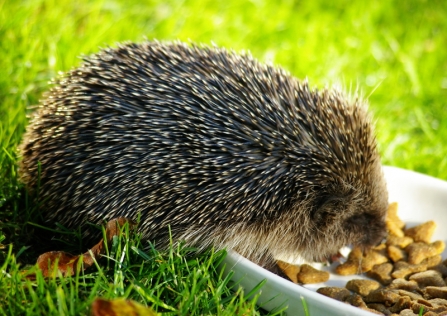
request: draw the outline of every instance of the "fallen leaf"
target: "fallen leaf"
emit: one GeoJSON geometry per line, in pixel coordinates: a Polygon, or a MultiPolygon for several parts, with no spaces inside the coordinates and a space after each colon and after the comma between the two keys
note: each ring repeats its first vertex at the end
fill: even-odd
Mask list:
{"type": "MultiPolygon", "coordinates": [[[[61,251],[52,251],[44,253],[38,257],[36,265],[41,270],[44,277],[48,277],[60,274],[63,276],[71,276],[75,274],[77,264],[81,258],[84,270],[92,266],[97,259],[105,252],[105,244],[102,238],[96,245],[82,255],[74,255],[61,251]],[[57,269],[54,268],[57,263],[57,269]]],[[[129,223],[130,228],[136,227],[136,223],[131,220],[124,218],[118,218],[108,222],[106,225],[106,241],[107,245],[110,245],[113,237],[120,234],[120,229],[125,223],[129,223]]],[[[36,275],[32,274],[26,277],[30,279],[34,279],[36,275]]]]}
{"type": "Polygon", "coordinates": [[[131,300],[119,299],[111,300],[107,300],[99,298],[96,298],[92,304],[92,316],[149,316],[154,316],[159,315],[152,310],[152,309],[141,304],[131,300]]]}

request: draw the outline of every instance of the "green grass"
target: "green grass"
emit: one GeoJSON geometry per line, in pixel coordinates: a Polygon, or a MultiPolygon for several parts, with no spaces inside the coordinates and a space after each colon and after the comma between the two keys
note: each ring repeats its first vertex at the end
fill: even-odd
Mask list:
{"type": "Polygon", "coordinates": [[[230,292],[229,277],[223,278],[221,269],[217,268],[226,254],[222,251],[218,252],[209,251],[199,254],[193,250],[182,246],[172,247],[169,252],[161,253],[151,247],[149,251],[143,251],[138,235],[130,238],[115,237],[109,253],[88,273],[81,272],[73,277],[60,278],[56,277],[44,278],[39,270],[32,268],[25,274],[21,272],[15,256],[11,254],[12,247],[9,247],[9,254],[1,267],[1,271],[7,271],[7,274],[0,274],[0,314],[17,315],[21,314],[36,315],[40,314],[51,315],[69,315],[88,314],[92,302],[97,296],[107,299],[119,297],[135,300],[153,307],[155,311],[173,315],[247,315],[254,310],[256,299],[250,302],[246,302],[241,291],[230,292]],[[35,281],[25,277],[32,273],[36,273],[35,281]]]}
{"type": "Polygon", "coordinates": [[[137,239],[132,239],[125,250],[126,266],[114,266],[112,258],[103,266],[76,279],[58,279],[35,282],[26,281],[18,271],[27,263],[33,262],[44,248],[84,251],[82,241],[67,233],[48,247],[47,231],[36,226],[41,220],[36,208],[28,198],[17,178],[17,147],[32,109],[48,86],[48,81],[60,71],[65,71],[79,64],[79,57],[120,41],[140,41],[145,38],[172,39],[216,44],[237,50],[250,50],[255,57],[281,65],[299,78],[307,77],[313,86],[340,84],[347,90],[360,90],[368,99],[377,124],[377,135],[384,163],[418,171],[447,180],[447,5],[444,0],[378,1],[247,1],[241,0],[211,1],[64,0],[0,1],[0,241],[5,247],[0,253],[0,311],[7,314],[23,314],[26,307],[38,314],[86,314],[92,299],[97,295],[111,298],[125,296],[159,308],[150,298],[156,298],[174,308],[180,314],[195,308],[196,314],[217,313],[221,308],[229,313],[248,309],[257,314],[252,302],[246,302],[241,292],[231,295],[212,263],[219,260],[221,253],[192,254],[185,256],[187,249],[173,249],[167,254],[135,252],[133,247],[140,248],[137,239]],[[165,265],[155,266],[145,257],[165,256],[165,265]],[[138,283],[149,293],[145,296],[137,290],[138,283]],[[121,274],[123,289],[114,280],[121,274]],[[195,289],[194,284],[202,279],[206,279],[195,289]],[[180,266],[174,271],[168,269],[170,265],[180,266]],[[183,283],[173,282],[180,275],[183,283]],[[199,287],[208,297],[196,292],[199,287]]]}

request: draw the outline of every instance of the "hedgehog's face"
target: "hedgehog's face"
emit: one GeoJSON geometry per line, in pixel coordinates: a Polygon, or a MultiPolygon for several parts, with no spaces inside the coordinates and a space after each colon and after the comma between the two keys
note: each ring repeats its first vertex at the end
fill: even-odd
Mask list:
{"type": "Polygon", "coordinates": [[[363,207],[359,208],[352,212],[352,205],[344,204],[348,208],[343,208],[343,202],[337,201],[332,201],[317,212],[318,214],[314,222],[313,229],[305,229],[309,233],[304,239],[302,234],[296,238],[303,238],[301,244],[302,256],[310,261],[324,261],[339,251],[342,247],[350,245],[355,246],[359,246],[365,250],[379,244],[385,238],[386,234],[385,218],[386,208],[376,209],[371,209],[363,207]],[[342,214],[344,210],[348,210],[349,216],[342,214]],[[328,204],[332,204],[334,207],[328,204]]]}
{"type": "Polygon", "coordinates": [[[314,200],[310,223],[314,226],[310,231],[310,240],[309,247],[315,247],[320,249],[319,253],[315,255],[312,259],[323,259],[337,252],[341,247],[349,245],[359,246],[365,249],[378,245],[386,235],[386,230],[385,219],[388,206],[388,196],[385,183],[380,168],[374,176],[374,182],[371,181],[366,185],[360,181],[356,183],[352,182],[348,185],[339,185],[323,188],[314,200]]]}
{"type": "Polygon", "coordinates": [[[379,160],[375,164],[371,166],[369,175],[362,182],[358,183],[360,198],[356,200],[355,207],[352,214],[347,219],[345,225],[345,229],[350,230],[353,236],[351,243],[366,248],[374,246],[381,242],[386,235],[386,228],[385,221],[389,203],[387,187],[379,160]]]}

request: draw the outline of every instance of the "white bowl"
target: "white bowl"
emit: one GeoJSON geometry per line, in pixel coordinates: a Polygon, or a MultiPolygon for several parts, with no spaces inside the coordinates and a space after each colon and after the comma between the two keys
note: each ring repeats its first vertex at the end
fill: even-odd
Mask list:
{"type": "MultiPolygon", "coordinates": [[[[287,315],[305,315],[302,301],[305,300],[310,316],[343,315],[350,315],[369,316],[374,314],[324,296],[314,292],[319,288],[325,286],[344,286],[349,279],[363,277],[358,275],[345,277],[332,274],[328,282],[312,285],[300,286],[284,279],[262,268],[234,252],[229,252],[225,260],[225,273],[233,272],[232,281],[237,282],[247,293],[262,281],[266,279],[266,283],[262,286],[258,304],[268,311],[287,306],[287,315]]],[[[398,211],[400,218],[406,222],[409,227],[431,220],[437,221],[438,227],[432,239],[447,242],[447,229],[443,229],[447,224],[447,182],[414,172],[393,167],[383,167],[388,186],[390,202],[398,202],[399,206],[398,211]]],[[[447,249],[443,254],[443,258],[447,258],[447,249]]]]}

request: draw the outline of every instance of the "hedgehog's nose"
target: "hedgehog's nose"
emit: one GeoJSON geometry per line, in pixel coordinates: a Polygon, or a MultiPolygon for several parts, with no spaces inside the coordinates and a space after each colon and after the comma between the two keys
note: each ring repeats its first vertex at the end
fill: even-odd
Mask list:
{"type": "Polygon", "coordinates": [[[369,228],[369,229],[366,234],[364,241],[366,246],[370,246],[372,247],[380,245],[385,240],[387,235],[387,231],[385,225],[386,224],[376,224],[369,228]]]}
{"type": "Polygon", "coordinates": [[[383,243],[386,242],[386,236],[384,235],[379,239],[378,240],[374,246],[378,246],[383,243]]]}

